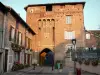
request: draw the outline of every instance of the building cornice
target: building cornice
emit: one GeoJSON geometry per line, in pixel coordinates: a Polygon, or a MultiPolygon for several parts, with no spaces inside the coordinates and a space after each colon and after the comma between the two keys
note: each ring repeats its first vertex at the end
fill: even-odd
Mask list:
{"type": "Polygon", "coordinates": [[[85,2],[63,2],[61,3],[52,3],[40,4],[30,4],[25,7],[24,8],[26,11],[28,7],[36,6],[40,6],[53,5],[65,5],[70,4],[71,5],[78,4],[82,4],[84,8],[85,4],[85,2]]]}

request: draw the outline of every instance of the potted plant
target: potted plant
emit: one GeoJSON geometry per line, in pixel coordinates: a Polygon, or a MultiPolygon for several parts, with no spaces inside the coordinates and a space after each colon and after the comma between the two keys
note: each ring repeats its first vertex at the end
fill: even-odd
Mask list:
{"type": "Polygon", "coordinates": [[[92,62],[91,62],[93,66],[97,66],[99,62],[98,60],[92,60],[92,62]]]}
{"type": "Polygon", "coordinates": [[[82,64],[82,60],[80,60],[77,62],[81,65],[82,64]]]}
{"type": "Polygon", "coordinates": [[[88,59],[89,60],[85,60],[84,63],[85,65],[89,65],[90,64],[90,60],[88,59]]]}

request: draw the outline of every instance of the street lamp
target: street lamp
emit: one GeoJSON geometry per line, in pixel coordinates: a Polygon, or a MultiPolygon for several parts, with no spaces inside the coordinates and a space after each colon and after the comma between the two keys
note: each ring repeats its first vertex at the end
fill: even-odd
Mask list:
{"type": "Polygon", "coordinates": [[[76,39],[72,39],[72,44],[75,45],[76,45],[76,39]]]}
{"type": "Polygon", "coordinates": [[[72,43],[74,47],[73,52],[74,50],[74,72],[76,75],[76,61],[75,63],[76,57],[76,39],[72,39],[72,43]]]}

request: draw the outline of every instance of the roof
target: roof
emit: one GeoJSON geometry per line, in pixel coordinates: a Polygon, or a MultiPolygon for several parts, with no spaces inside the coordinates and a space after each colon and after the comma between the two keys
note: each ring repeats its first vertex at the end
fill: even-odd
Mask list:
{"type": "Polygon", "coordinates": [[[92,33],[96,32],[94,33],[100,33],[100,30],[86,30],[86,32],[92,33]]]}
{"type": "Polygon", "coordinates": [[[27,10],[28,7],[35,6],[39,6],[52,5],[58,5],[69,4],[73,4],[71,5],[76,4],[83,4],[83,8],[85,4],[85,2],[64,2],[62,3],[52,3],[40,4],[30,4],[28,5],[23,9],[27,10]]]}
{"type": "Polygon", "coordinates": [[[5,5],[3,5],[0,1],[0,12],[1,10],[4,14],[7,10],[7,9],[5,5]]]}
{"type": "Polygon", "coordinates": [[[18,13],[16,13],[16,11],[12,8],[8,6],[3,5],[0,1],[0,8],[3,7],[1,8],[7,10],[7,12],[10,11],[14,16],[16,18],[22,23],[23,23],[23,27],[24,25],[32,34],[36,34],[35,33],[24,20],[20,17],[18,13]]]}

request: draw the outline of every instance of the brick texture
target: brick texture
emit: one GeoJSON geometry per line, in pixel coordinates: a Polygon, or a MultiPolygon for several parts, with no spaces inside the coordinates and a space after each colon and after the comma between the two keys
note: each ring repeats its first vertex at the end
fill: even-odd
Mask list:
{"type": "Polygon", "coordinates": [[[81,4],[72,4],[74,5],[66,4],[68,5],[64,4],[66,5],[52,5],[52,11],[46,11],[46,6],[42,5],[43,6],[31,6],[27,7],[26,14],[26,21],[33,30],[35,31],[36,35],[34,36],[35,38],[35,50],[38,50],[40,53],[43,49],[48,48],[52,51],[56,53],[58,55],[62,55],[60,56],[55,56],[58,57],[58,60],[61,56],[61,59],[64,57],[66,48],[64,47],[68,44],[72,44],[71,41],[72,40],[68,40],[64,39],[64,31],[75,31],[75,36],[77,40],[76,46],[79,47],[84,47],[85,45],[85,37],[84,22],[83,5],[81,4]],[[66,24],[66,16],[68,16],[69,14],[72,18],[72,23],[70,24],[66,24]]]}

